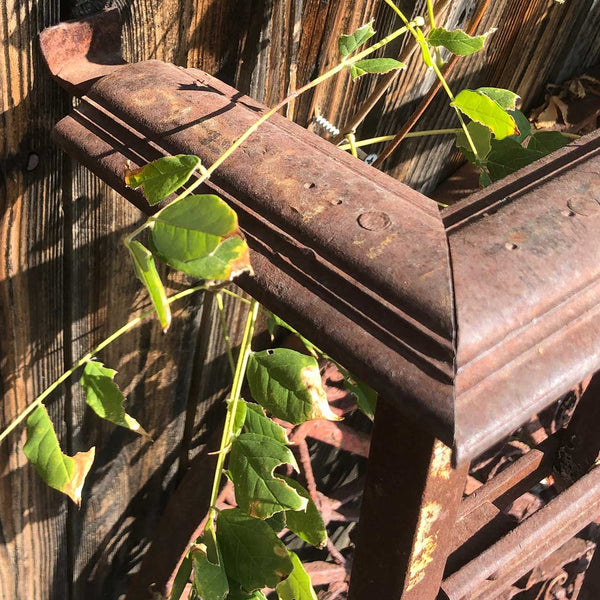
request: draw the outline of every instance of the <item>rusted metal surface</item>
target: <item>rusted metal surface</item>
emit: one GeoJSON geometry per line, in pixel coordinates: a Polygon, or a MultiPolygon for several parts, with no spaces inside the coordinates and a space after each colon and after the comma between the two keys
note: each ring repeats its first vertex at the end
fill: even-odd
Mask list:
{"type": "Polygon", "coordinates": [[[436,598],[451,542],[452,531],[468,469],[464,466],[456,470],[451,466],[451,450],[436,440],[425,430],[407,421],[392,404],[380,401],[377,408],[360,521],[349,595],[350,600],[364,600],[374,598],[401,598],[405,600],[427,600],[436,598]]]}
{"type": "Polygon", "coordinates": [[[600,512],[600,468],[595,468],[580,480],[525,521],[503,538],[444,581],[441,588],[449,600],[469,600],[493,598],[519,578],[527,573],[543,558],[549,555],[592,521],[600,512]]]}
{"type": "Polygon", "coordinates": [[[454,290],[457,315],[456,436],[457,460],[477,454],[512,431],[597,369],[600,363],[600,196],[600,132],[582,138],[560,151],[477,194],[445,213],[453,268],[454,290]]]}
{"type": "MultiPolygon", "coordinates": [[[[226,197],[237,211],[252,249],[256,278],[242,277],[241,286],[288,321],[389,398],[403,398],[398,407],[408,416],[426,424],[432,433],[455,448],[458,463],[469,460],[521,424],[600,365],[600,328],[598,296],[600,218],[595,216],[600,185],[599,136],[586,137],[557,155],[465,201],[445,214],[453,266],[451,276],[445,237],[433,202],[363,164],[277,115],[224,164],[207,187],[226,197]],[[458,319],[457,371],[454,375],[452,295],[458,319]]],[[[94,84],[77,109],[57,126],[57,139],[69,151],[147,213],[146,202],[122,184],[126,160],[138,165],[166,154],[195,153],[210,165],[257,117],[263,107],[202,72],[152,61],[122,67],[94,84]]]]}
{"type": "Polygon", "coordinates": [[[94,82],[126,63],[121,54],[121,22],[118,8],[113,8],[93,15],[84,19],[62,23],[44,30],[40,35],[40,42],[42,54],[53,77],[72,94],[79,96],[86,92],[94,82]]]}
{"type": "MultiPolygon", "coordinates": [[[[276,115],[224,164],[207,187],[225,197],[238,212],[242,229],[249,240],[256,277],[241,277],[238,284],[278,314],[376,388],[392,397],[402,397],[402,411],[427,422],[436,435],[451,445],[453,437],[453,332],[450,275],[445,236],[437,208],[433,202],[331,146],[323,140],[276,115]],[[377,212],[388,216],[377,227],[370,215],[377,212]]],[[[127,159],[138,165],[164,154],[195,153],[208,165],[256,120],[259,109],[256,103],[207,75],[153,61],[126,66],[96,83],[74,112],[57,126],[56,136],[61,145],[148,213],[148,206],[121,181],[127,159]]]]}

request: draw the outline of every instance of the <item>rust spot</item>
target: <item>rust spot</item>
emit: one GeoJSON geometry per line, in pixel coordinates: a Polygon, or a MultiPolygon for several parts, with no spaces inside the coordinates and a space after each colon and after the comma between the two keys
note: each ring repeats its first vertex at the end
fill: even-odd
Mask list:
{"type": "Polygon", "coordinates": [[[407,593],[425,578],[427,566],[433,561],[435,551],[437,547],[437,533],[435,525],[442,511],[442,505],[436,502],[432,502],[425,505],[422,510],[420,516],[414,545],[411,557],[408,583],[406,589],[407,593]]]}
{"type": "Polygon", "coordinates": [[[370,249],[367,254],[368,258],[372,259],[376,258],[383,253],[386,247],[393,241],[396,236],[396,233],[391,233],[393,234],[388,235],[385,239],[381,241],[379,245],[370,249]]]}

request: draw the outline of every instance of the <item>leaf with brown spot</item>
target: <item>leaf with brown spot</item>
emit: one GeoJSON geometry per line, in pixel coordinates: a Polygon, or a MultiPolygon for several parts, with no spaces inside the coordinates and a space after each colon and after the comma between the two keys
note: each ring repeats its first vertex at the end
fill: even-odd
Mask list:
{"type": "Polygon", "coordinates": [[[86,452],[80,452],[71,457],[62,453],[53,425],[44,405],[40,405],[29,417],[27,421],[27,441],[23,449],[26,457],[34,466],[47,485],[67,495],[80,507],[82,490],[88,472],[93,462],[95,454],[95,446],[86,452]]]}
{"type": "Polygon", "coordinates": [[[263,435],[251,433],[243,433],[232,444],[228,467],[229,475],[234,484],[236,500],[240,508],[249,515],[261,519],[266,519],[276,513],[288,510],[304,510],[307,505],[307,499],[300,496],[293,487],[274,474],[274,469],[283,464],[291,464],[297,471],[297,465],[291,450],[279,441],[263,435]]]}
{"type": "Polygon", "coordinates": [[[322,385],[318,364],[315,358],[289,349],[279,348],[251,354],[248,362],[247,377],[253,398],[262,406],[275,416],[293,424],[299,424],[308,420],[323,418],[331,420],[341,420],[331,410],[327,402],[327,397],[322,385]]]}

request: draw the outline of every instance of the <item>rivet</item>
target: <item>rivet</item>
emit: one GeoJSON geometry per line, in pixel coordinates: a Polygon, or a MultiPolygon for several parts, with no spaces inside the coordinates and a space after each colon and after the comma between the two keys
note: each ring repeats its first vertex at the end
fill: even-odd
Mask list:
{"type": "Polygon", "coordinates": [[[39,165],[40,161],[40,158],[38,154],[34,153],[30,153],[28,156],[27,160],[26,169],[28,171],[32,171],[36,169],[39,165]]]}
{"type": "Polygon", "coordinates": [[[358,218],[359,225],[366,230],[375,231],[381,230],[387,228],[391,223],[391,219],[386,213],[378,211],[370,211],[360,215],[358,218]]]}

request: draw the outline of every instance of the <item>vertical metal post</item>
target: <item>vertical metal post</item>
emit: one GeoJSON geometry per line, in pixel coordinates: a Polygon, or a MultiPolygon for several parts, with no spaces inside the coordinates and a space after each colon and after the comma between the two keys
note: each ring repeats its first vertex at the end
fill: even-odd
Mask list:
{"type": "Polygon", "coordinates": [[[351,578],[349,600],[371,600],[375,598],[390,600],[435,600],[439,590],[468,470],[468,464],[456,470],[451,466],[451,450],[418,425],[409,421],[387,402],[380,401],[377,409],[370,453],[368,472],[359,524],[358,541],[351,578]]]}

